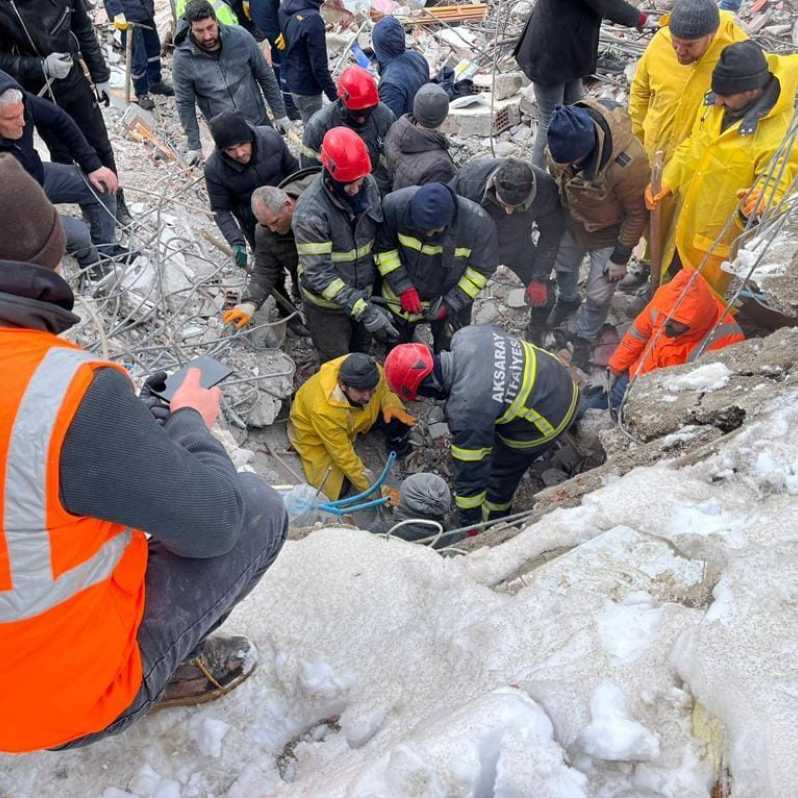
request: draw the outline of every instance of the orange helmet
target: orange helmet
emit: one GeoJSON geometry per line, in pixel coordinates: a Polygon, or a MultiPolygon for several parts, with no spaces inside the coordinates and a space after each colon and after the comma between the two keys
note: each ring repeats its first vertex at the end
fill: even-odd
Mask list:
{"type": "Polygon", "coordinates": [[[352,111],[375,107],[379,102],[377,84],[373,76],[366,70],[358,66],[351,66],[343,71],[338,81],[337,87],[338,95],[347,109],[352,111]]]}
{"type": "Polygon", "coordinates": [[[433,372],[433,356],[428,346],[420,343],[406,343],[394,347],[387,356],[384,366],[384,374],[389,388],[403,399],[412,401],[416,398],[419,386],[424,379],[433,372]]]}
{"type": "Polygon", "coordinates": [[[330,129],[324,136],[321,148],[321,160],[324,167],[332,179],[339,183],[352,183],[371,173],[371,162],[367,146],[361,138],[349,128],[340,126],[330,129]]]}

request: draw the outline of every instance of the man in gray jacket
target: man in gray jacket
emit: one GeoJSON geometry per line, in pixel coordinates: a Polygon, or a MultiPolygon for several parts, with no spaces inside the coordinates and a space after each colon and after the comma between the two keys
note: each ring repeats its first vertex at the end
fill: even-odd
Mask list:
{"type": "Polygon", "coordinates": [[[271,124],[266,112],[264,95],[274,117],[274,125],[279,132],[285,133],[289,126],[280,88],[273,72],[252,35],[239,26],[220,24],[210,3],[205,0],[190,0],[175,36],[175,51],[172,68],[176,101],[181,124],[188,139],[187,161],[190,165],[202,160],[196,105],[207,121],[224,111],[239,111],[255,126],[271,124]]]}

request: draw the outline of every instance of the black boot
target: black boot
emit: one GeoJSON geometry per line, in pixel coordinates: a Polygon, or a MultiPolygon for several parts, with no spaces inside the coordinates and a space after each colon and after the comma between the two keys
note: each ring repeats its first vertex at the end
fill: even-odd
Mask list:
{"type": "Polygon", "coordinates": [[[136,101],[140,108],[149,111],[153,111],[155,108],[155,104],[151,97],[147,94],[137,96],[136,101]]]}
{"type": "Polygon", "coordinates": [[[579,309],[581,302],[579,299],[573,300],[562,300],[558,299],[547,320],[547,326],[551,328],[559,327],[562,324],[579,309]]]}
{"type": "Polygon", "coordinates": [[[126,227],[134,222],[134,220],[127,207],[123,189],[117,189],[116,198],[116,215],[119,225],[126,227]]]}
{"type": "Polygon", "coordinates": [[[153,94],[163,96],[174,96],[174,88],[167,82],[162,80],[149,86],[149,91],[153,94]]]}

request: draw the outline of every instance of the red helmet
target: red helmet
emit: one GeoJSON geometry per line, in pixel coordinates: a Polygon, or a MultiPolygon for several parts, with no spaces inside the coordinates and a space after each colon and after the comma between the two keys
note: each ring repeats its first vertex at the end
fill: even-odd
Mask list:
{"type": "Polygon", "coordinates": [[[351,66],[343,71],[339,78],[337,86],[338,94],[347,109],[354,111],[374,107],[379,103],[377,84],[372,75],[366,70],[358,66],[351,66]]]}
{"type": "Polygon", "coordinates": [[[433,356],[428,346],[420,343],[407,343],[398,345],[391,350],[384,363],[384,374],[389,388],[403,399],[413,401],[416,397],[420,384],[433,371],[433,356]]]}
{"type": "Polygon", "coordinates": [[[324,167],[332,179],[339,183],[352,183],[370,174],[371,170],[371,162],[367,146],[361,138],[349,128],[341,126],[330,129],[324,136],[321,148],[321,160],[324,167]]]}

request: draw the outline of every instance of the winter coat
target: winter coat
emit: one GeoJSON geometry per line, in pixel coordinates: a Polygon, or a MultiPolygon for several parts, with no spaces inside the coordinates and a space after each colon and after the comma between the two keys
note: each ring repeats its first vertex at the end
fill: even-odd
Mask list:
{"type": "Polygon", "coordinates": [[[416,287],[426,311],[436,300],[442,298],[449,312],[454,315],[471,304],[496,270],[496,227],[486,213],[476,204],[465,198],[455,196],[456,208],[454,219],[439,239],[425,240],[422,232],[414,228],[410,215],[410,202],[420,187],[411,186],[387,195],[383,201],[383,222],[378,229],[375,250],[375,261],[382,278],[382,295],[393,313],[407,321],[416,322],[423,320],[423,314],[409,314],[402,310],[399,298],[404,291],[416,287]]]}
{"type": "Polygon", "coordinates": [[[551,273],[566,222],[566,215],[561,206],[557,187],[551,176],[537,166],[532,166],[535,179],[534,191],[529,202],[508,215],[496,196],[494,177],[498,169],[505,163],[505,159],[479,158],[464,164],[451,184],[457,194],[479,203],[491,218],[496,226],[499,247],[498,262],[511,268],[526,283],[534,279],[547,279],[551,273]],[[530,241],[533,226],[537,227],[539,234],[537,246],[530,241]]]}
{"type": "Polygon", "coordinates": [[[285,41],[285,48],[280,51],[281,74],[289,91],[298,95],[309,96],[324,93],[332,103],[337,99],[337,90],[330,73],[327,54],[325,23],[318,10],[323,0],[286,0],[281,5],[278,13],[279,25],[285,41]]]}
{"type": "Polygon", "coordinates": [[[527,453],[546,448],[571,426],[578,405],[579,391],[568,370],[555,356],[492,325],[479,325],[462,328],[452,337],[451,351],[439,354],[443,386],[448,396],[445,406],[446,419],[453,437],[451,449],[454,466],[455,501],[464,524],[481,519],[481,511],[486,499],[486,489],[491,477],[493,448],[498,443],[527,453]]]}
{"type": "Polygon", "coordinates": [[[242,28],[234,25],[219,25],[221,50],[209,54],[197,46],[190,35],[188,23],[183,20],[178,24],[172,70],[176,102],[181,124],[188,139],[188,148],[197,150],[201,147],[195,103],[207,121],[223,111],[238,110],[255,126],[269,123],[264,102],[265,97],[275,118],[286,116],[281,92],[272,69],[265,60],[262,52],[252,35],[242,28]]]}
{"type": "Polygon", "coordinates": [[[151,22],[154,18],[154,0],[104,0],[105,7],[109,20],[113,20],[116,15],[123,14],[128,21],[144,23],[151,22]]]}
{"type": "Polygon", "coordinates": [[[628,114],[620,106],[600,103],[592,100],[581,100],[574,104],[589,109],[595,125],[597,144],[593,154],[579,171],[570,165],[555,163],[546,148],[547,167],[558,186],[561,201],[568,214],[568,227],[577,244],[591,250],[614,246],[612,257],[615,262],[626,262],[647,227],[649,216],[644,200],[644,192],[649,180],[650,172],[648,159],[642,146],[632,133],[628,114]]]}
{"type": "MultiPolygon", "coordinates": [[[[241,298],[241,302],[251,302],[259,308],[271,294],[277,280],[287,271],[292,275],[297,274],[298,256],[293,232],[290,227],[286,234],[276,233],[259,223],[255,226],[255,244],[253,268],[241,298]]],[[[296,202],[318,173],[304,170],[288,176],[279,186],[296,202]]]]}
{"type": "MultiPolygon", "coordinates": [[[[764,188],[772,157],[778,149],[794,115],[795,98],[798,87],[798,56],[766,55],[770,70],[779,84],[779,95],[772,107],[761,116],[756,104],[746,116],[722,131],[724,109],[714,107],[714,95],[710,92],[697,114],[691,134],[677,149],[663,172],[662,182],[676,194],[678,217],[663,252],[663,268],[667,268],[676,249],[683,265],[699,269],[714,291],[723,297],[731,277],[720,269],[722,262],[733,257],[734,240],[741,230],[733,223],[727,227],[726,223],[738,205],[737,191],[750,188],[760,175],[759,188],[764,188]],[[715,239],[722,234],[722,239],[713,247],[715,239]]],[[[775,187],[774,206],[781,199],[798,171],[798,147],[793,146],[786,163],[780,162],[772,173],[772,181],[767,187],[768,195],[775,187]]]]}
{"type": "Polygon", "coordinates": [[[22,136],[18,139],[0,138],[0,152],[5,152],[14,156],[28,173],[43,186],[44,180],[44,165],[34,145],[34,133],[37,129],[41,134],[48,130],[63,143],[84,172],[88,173],[100,168],[102,164],[96,152],[89,144],[78,126],[68,114],[52,102],[35,96],[21,89],[18,82],[0,70],[0,94],[12,87],[23,91],[23,100],[25,125],[22,136]]]}
{"type": "Polygon", "coordinates": [[[389,129],[384,142],[384,156],[387,169],[392,178],[392,191],[414,185],[418,186],[433,182],[448,183],[456,173],[456,168],[448,151],[449,145],[446,136],[438,131],[416,124],[412,114],[404,114],[389,129]]]}
{"type": "Polygon", "coordinates": [[[85,80],[80,62],[81,57],[86,64],[93,81],[99,83],[109,81],[110,73],[97,40],[84,0],[15,0],[13,7],[11,2],[0,2],[0,69],[15,77],[26,90],[36,95],[45,86],[46,80],[42,61],[51,53],[70,53],[73,59],[73,67],[65,78],[51,81],[51,86],[56,98],[67,94],[85,80]]]}
{"type": "Polygon", "coordinates": [[[419,88],[430,80],[429,65],[422,54],[412,50],[406,52],[405,31],[400,22],[394,17],[389,16],[382,19],[376,24],[372,33],[372,45],[378,62],[380,75],[379,88],[380,101],[392,110],[397,119],[404,114],[412,112],[415,95],[419,88]]]}
{"type": "Polygon", "coordinates": [[[244,244],[243,228],[254,232],[256,221],[251,211],[250,202],[253,191],[260,186],[270,185],[275,186],[298,169],[298,161],[291,153],[280,135],[272,127],[256,127],[254,131],[253,149],[250,162],[246,165],[239,163],[222,151],[215,149],[205,164],[204,171],[210,206],[217,224],[229,245],[244,244]]]}
{"type": "Polygon", "coordinates": [[[695,360],[703,351],[720,349],[743,340],[745,336],[730,313],[724,314],[724,304],[714,295],[702,276],[691,269],[684,268],[668,283],[658,288],[653,298],[637,317],[611,357],[608,366],[616,374],[627,372],[633,378],[657,369],[681,365],[695,360]],[[669,313],[672,320],[689,326],[688,332],[675,338],[669,337],[663,332],[669,313]],[[711,330],[719,319],[718,326],[711,330]]]}
{"type": "Polygon", "coordinates": [[[382,103],[378,103],[363,126],[355,127],[348,118],[341,99],[327,105],[313,115],[304,128],[300,159],[303,168],[320,164],[320,152],[323,139],[326,132],[334,127],[341,126],[349,127],[361,137],[368,147],[372,166],[372,173],[382,194],[390,191],[391,181],[383,155],[384,142],[388,132],[395,120],[393,112],[382,103]]]}
{"type": "Polygon", "coordinates": [[[636,73],[630,88],[629,109],[633,132],[644,145],[652,163],[657,150],[664,150],[664,163],[669,160],[677,146],[689,136],[697,113],[710,86],[712,73],[723,49],[728,45],[748,38],[732,13],[722,11],[720,26],[708,50],[698,62],[690,65],[680,65],[674,51],[669,27],[663,27],[655,35],[637,64],[636,73]]]}
{"type": "Polygon", "coordinates": [[[322,490],[332,501],[339,498],[344,478],[348,479],[356,492],[364,492],[370,485],[370,478],[362,461],[354,449],[354,443],[358,435],[367,433],[379,419],[381,412],[390,407],[404,408],[400,399],[388,389],[380,365],[380,380],[368,404],[363,407],[352,406],[338,384],[341,366],[348,354],[322,364],[319,371],[307,380],[296,393],[290,412],[289,439],[300,456],[307,482],[315,487],[323,486],[322,490]]]}
{"type": "Polygon", "coordinates": [[[323,173],[317,176],[299,198],[293,214],[292,223],[299,259],[300,287],[305,300],[332,311],[345,312],[357,319],[365,310],[376,276],[373,251],[377,227],[383,220],[379,192],[373,178],[367,176],[362,189],[365,193],[366,210],[356,215],[341,200],[334,196],[323,173]]]}
{"type": "Polygon", "coordinates": [[[623,0],[537,0],[513,53],[521,69],[533,82],[546,86],[560,84],[592,74],[596,69],[600,27],[603,17],[626,27],[634,27],[639,24],[640,16],[638,9],[623,0]]]}

